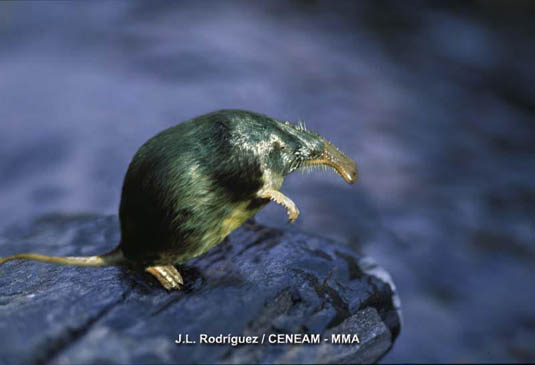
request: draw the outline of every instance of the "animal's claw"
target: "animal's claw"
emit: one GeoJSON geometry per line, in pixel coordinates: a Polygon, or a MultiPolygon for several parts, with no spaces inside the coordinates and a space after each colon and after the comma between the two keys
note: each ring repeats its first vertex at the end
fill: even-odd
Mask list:
{"type": "Polygon", "coordinates": [[[288,213],[289,221],[290,223],[294,223],[295,221],[298,217],[300,213],[299,209],[298,208],[294,206],[294,209],[288,209],[288,213]]]}
{"type": "Polygon", "coordinates": [[[276,190],[271,189],[267,189],[267,190],[260,192],[259,195],[262,198],[266,198],[276,202],[286,208],[289,218],[290,223],[292,223],[296,220],[299,215],[299,210],[293,201],[282,193],[276,190]]]}
{"type": "Polygon", "coordinates": [[[145,271],[153,275],[161,284],[167,291],[174,290],[180,290],[182,285],[184,284],[182,276],[179,272],[174,266],[170,265],[160,266],[151,266],[146,268],[145,271]]]}

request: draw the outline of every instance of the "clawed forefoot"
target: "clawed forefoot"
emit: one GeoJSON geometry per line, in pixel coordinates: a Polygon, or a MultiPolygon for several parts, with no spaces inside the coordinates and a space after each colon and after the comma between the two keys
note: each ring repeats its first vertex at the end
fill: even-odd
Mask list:
{"type": "Polygon", "coordinates": [[[269,199],[276,202],[286,208],[288,215],[290,223],[292,223],[298,218],[299,214],[299,210],[293,201],[289,198],[280,192],[272,189],[267,190],[263,191],[259,194],[260,197],[269,199]]]}
{"type": "Polygon", "coordinates": [[[180,290],[184,283],[182,276],[179,272],[174,266],[170,265],[163,266],[152,266],[145,268],[145,271],[149,273],[155,277],[161,284],[166,290],[180,290]]]}

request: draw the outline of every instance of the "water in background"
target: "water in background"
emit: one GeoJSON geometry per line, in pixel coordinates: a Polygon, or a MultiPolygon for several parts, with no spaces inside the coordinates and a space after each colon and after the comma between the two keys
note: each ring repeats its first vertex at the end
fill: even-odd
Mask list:
{"type": "MultiPolygon", "coordinates": [[[[1,227],[50,212],[116,214],[123,175],[134,152],[150,136],[181,121],[220,108],[245,108],[289,120],[304,120],[308,127],[323,135],[360,163],[361,180],[350,187],[332,172],[289,176],[282,190],[298,204],[302,213],[294,228],[341,240],[374,258],[391,272],[400,292],[404,311],[404,328],[387,361],[535,361],[535,143],[534,110],[535,92],[534,1],[426,3],[412,2],[121,2],[108,2],[0,2],[0,202],[1,227]]],[[[287,226],[284,209],[271,204],[256,219],[273,226],[287,226]]]]}

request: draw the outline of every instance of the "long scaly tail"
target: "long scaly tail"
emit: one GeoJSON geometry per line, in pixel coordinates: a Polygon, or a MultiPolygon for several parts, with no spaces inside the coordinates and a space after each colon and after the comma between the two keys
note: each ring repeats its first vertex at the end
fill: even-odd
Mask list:
{"type": "Polygon", "coordinates": [[[64,257],[41,255],[42,254],[24,253],[18,254],[11,256],[0,258],[0,265],[13,260],[31,260],[62,265],[90,267],[96,267],[111,266],[122,263],[125,259],[121,250],[117,248],[110,252],[102,255],[82,257],[64,257]]]}

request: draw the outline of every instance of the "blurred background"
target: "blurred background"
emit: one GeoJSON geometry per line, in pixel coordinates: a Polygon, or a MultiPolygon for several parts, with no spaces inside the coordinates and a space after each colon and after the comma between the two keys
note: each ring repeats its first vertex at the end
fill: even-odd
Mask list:
{"type": "Polygon", "coordinates": [[[256,219],[263,224],[310,232],[342,242],[375,259],[391,273],[401,295],[404,323],[400,337],[383,362],[488,362],[535,361],[535,1],[508,1],[420,2],[350,1],[190,2],[0,2],[0,229],[49,213],[80,213],[117,214],[123,177],[131,157],[144,141],[166,127],[219,108],[244,108],[285,120],[301,120],[359,162],[360,180],[351,187],[333,172],[290,175],[282,190],[295,201],[302,213],[295,226],[288,226],[284,209],[272,203],[256,219]]]}

